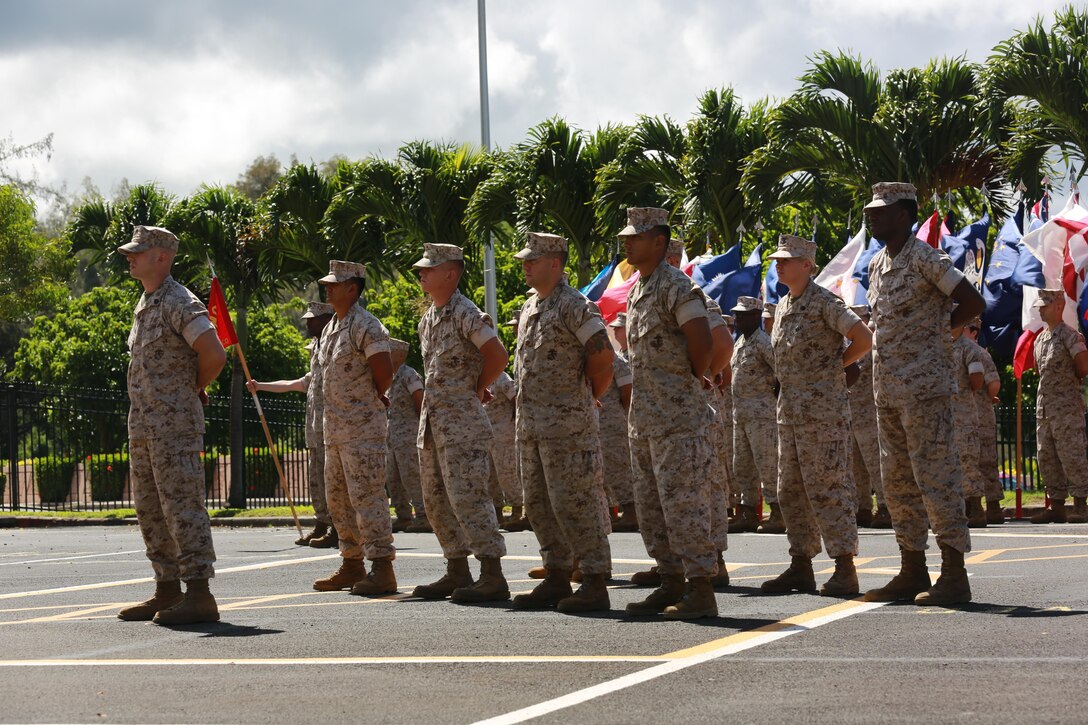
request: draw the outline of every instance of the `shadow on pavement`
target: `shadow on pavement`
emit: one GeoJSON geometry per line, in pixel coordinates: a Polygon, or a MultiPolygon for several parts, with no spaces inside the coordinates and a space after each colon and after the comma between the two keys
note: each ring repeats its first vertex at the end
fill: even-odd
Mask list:
{"type": "Polygon", "coordinates": [[[201,637],[249,637],[273,634],[282,634],[285,630],[269,629],[260,627],[235,625],[222,622],[188,625],[160,625],[167,629],[185,632],[203,633],[201,637]]]}

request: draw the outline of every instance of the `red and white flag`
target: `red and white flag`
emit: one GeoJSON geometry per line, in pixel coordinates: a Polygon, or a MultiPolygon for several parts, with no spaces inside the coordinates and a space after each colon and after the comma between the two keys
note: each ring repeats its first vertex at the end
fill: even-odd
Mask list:
{"type": "Polygon", "coordinates": [[[228,347],[239,342],[229,311],[222,288],[217,278],[213,276],[209,295],[208,310],[209,317],[216,330],[217,336],[224,347],[228,347]]]}

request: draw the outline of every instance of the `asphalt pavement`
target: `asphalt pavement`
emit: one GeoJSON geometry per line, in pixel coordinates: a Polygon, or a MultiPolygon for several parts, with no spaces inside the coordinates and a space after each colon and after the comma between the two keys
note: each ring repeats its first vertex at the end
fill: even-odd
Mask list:
{"type": "MultiPolygon", "coordinates": [[[[390,722],[394,723],[549,722],[625,723],[665,719],[677,722],[1088,722],[1084,677],[1088,640],[1088,526],[1008,524],[973,533],[974,550],[967,560],[975,602],[956,609],[874,604],[809,595],[761,596],[757,586],[789,563],[784,535],[733,535],[727,558],[734,587],[717,595],[721,617],[692,623],[625,618],[622,607],[649,592],[629,586],[628,576],[650,564],[639,534],[612,534],[614,574],[611,613],[581,616],[512,611],[508,604],[470,606],[415,600],[408,595],[415,585],[436,579],[444,568],[434,535],[398,533],[396,570],[402,595],[374,599],[313,591],[310,584],[338,566],[335,552],[297,547],[290,529],[215,529],[218,577],[211,584],[223,614],[220,624],[173,628],[116,620],[116,609],[148,597],[153,585],[136,527],[0,529],[0,722],[390,722]]],[[[863,530],[858,566],[863,589],[880,586],[898,569],[898,554],[892,533],[863,530]]],[[[525,572],[540,562],[533,533],[508,534],[504,569],[515,593],[533,587],[525,572]]],[[[818,582],[828,578],[834,564],[822,556],[816,563],[818,582]]],[[[935,545],[928,560],[935,577],[940,567],[935,545]]]]}

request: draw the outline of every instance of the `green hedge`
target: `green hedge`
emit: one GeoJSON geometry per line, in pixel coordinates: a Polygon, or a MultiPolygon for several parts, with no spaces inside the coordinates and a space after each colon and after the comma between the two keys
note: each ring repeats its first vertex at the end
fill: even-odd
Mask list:
{"type": "MultiPolygon", "coordinates": [[[[271,452],[267,447],[245,448],[244,465],[245,482],[247,497],[261,498],[279,495],[280,489],[279,478],[271,452]]],[[[282,462],[285,451],[277,449],[282,462]]]]}
{"type": "Polygon", "coordinates": [[[125,483],[129,470],[129,461],[127,453],[121,452],[112,453],[87,455],[85,462],[85,467],[90,483],[91,500],[96,501],[117,501],[123,498],[125,483]]]}
{"type": "Polygon", "coordinates": [[[40,499],[42,503],[61,503],[65,501],[70,491],[72,478],[75,471],[76,461],[72,458],[48,456],[32,459],[33,466],[40,499]]]}

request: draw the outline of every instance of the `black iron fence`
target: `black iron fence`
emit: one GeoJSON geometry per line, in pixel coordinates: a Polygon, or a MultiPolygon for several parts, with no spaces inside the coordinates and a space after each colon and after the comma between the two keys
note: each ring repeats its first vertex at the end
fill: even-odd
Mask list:
{"type": "MultiPolygon", "coordinates": [[[[127,429],[128,396],[112,391],[21,383],[0,384],[0,508],[27,510],[95,510],[133,507],[129,471],[127,429]]],[[[296,396],[264,396],[261,401],[293,501],[308,504],[305,434],[305,403],[296,396]]],[[[236,487],[234,501],[250,507],[286,505],[274,463],[251,398],[246,394],[243,406],[242,482],[236,487]]],[[[205,407],[206,425],[203,456],[209,507],[226,507],[231,491],[230,400],[221,395],[205,407]]]]}

